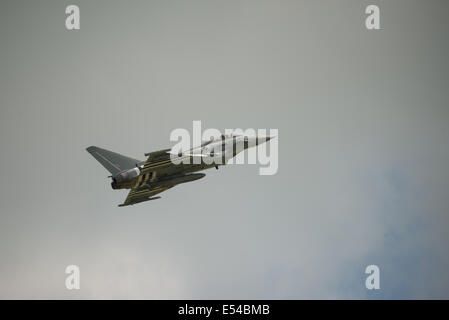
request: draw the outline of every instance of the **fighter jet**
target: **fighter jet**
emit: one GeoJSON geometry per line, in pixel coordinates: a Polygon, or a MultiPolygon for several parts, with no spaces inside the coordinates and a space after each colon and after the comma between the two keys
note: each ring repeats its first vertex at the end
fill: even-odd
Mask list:
{"type": "Polygon", "coordinates": [[[159,199],[156,195],[179,184],[193,181],[203,178],[206,174],[197,172],[224,165],[241,151],[256,146],[273,138],[269,136],[224,134],[219,137],[213,137],[199,146],[186,151],[181,151],[173,154],[172,149],[167,149],[146,153],[147,160],[143,161],[135,159],[104,149],[95,146],[91,146],[85,149],[110,172],[111,183],[112,189],[130,189],[127,197],[120,207],[137,204],[141,202],[159,199]]]}

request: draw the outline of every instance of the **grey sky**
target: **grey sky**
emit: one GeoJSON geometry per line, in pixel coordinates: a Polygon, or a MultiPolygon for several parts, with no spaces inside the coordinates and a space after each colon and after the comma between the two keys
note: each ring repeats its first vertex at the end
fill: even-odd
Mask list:
{"type": "Polygon", "coordinates": [[[448,6],[447,1],[205,1],[3,1],[0,5],[0,176],[0,298],[449,298],[449,235],[449,175],[448,6]],[[279,172],[273,176],[259,176],[257,165],[237,165],[206,171],[207,178],[166,191],[160,200],[118,209],[127,192],[111,190],[107,173],[84,149],[92,144],[144,160],[143,153],[170,147],[169,134],[175,127],[191,129],[193,120],[201,120],[204,128],[279,128],[279,172]],[[366,265],[377,264],[381,271],[381,291],[369,292],[364,288],[366,265]],[[366,31],[364,8],[369,4],[380,5],[382,30],[366,31]],[[65,266],[76,263],[81,269],[81,291],[65,290],[65,266]],[[81,31],[65,30],[65,6],[77,3],[81,11],[81,31]]]}

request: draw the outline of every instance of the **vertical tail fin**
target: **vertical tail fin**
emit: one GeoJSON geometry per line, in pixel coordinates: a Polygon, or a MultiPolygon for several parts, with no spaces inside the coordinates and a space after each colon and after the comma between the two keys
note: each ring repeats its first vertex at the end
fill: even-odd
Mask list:
{"type": "Polygon", "coordinates": [[[136,164],[142,161],[128,157],[122,155],[105,149],[99,148],[95,146],[91,146],[85,149],[98,161],[113,175],[115,175],[120,172],[135,167],[136,164]]]}

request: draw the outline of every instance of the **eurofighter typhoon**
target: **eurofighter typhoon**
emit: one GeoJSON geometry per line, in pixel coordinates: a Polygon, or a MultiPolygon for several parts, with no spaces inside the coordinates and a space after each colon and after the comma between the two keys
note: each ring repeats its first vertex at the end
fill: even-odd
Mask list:
{"type": "Polygon", "coordinates": [[[154,196],[179,184],[193,181],[203,178],[206,174],[197,172],[224,165],[241,151],[268,141],[274,137],[257,135],[241,135],[229,134],[216,138],[212,138],[198,146],[187,151],[174,154],[170,148],[144,154],[148,157],[146,161],[137,160],[111,151],[94,146],[88,147],[86,150],[110,172],[111,183],[112,189],[130,189],[126,199],[120,206],[126,206],[161,198],[154,196]]]}

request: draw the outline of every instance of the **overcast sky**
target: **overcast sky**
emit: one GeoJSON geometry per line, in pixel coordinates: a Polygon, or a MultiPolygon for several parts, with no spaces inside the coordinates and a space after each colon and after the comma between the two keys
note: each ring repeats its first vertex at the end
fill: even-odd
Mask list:
{"type": "Polygon", "coordinates": [[[299,299],[318,298],[449,298],[449,90],[448,1],[317,1],[219,0],[159,1],[6,1],[0,3],[0,298],[136,298],[140,299],[239,298],[299,299]],[[234,165],[206,171],[206,178],[176,187],[162,194],[162,199],[122,208],[116,206],[124,200],[128,192],[111,190],[109,173],[84,150],[91,144],[144,160],[144,153],[170,147],[169,134],[174,128],[192,129],[192,120],[201,120],[204,128],[279,128],[279,170],[275,176],[259,176],[258,165],[234,165]],[[65,6],[76,3],[81,10],[81,30],[65,30],[65,6]],[[365,287],[365,267],[371,264],[380,266],[381,290],[369,292],[365,287]],[[365,28],[365,8],[369,4],[380,5],[381,30],[369,31],[365,28]],[[81,267],[81,290],[65,289],[65,267],[73,263],[81,267]]]}

